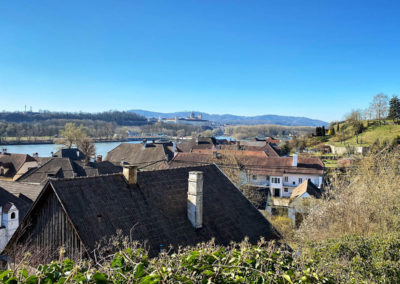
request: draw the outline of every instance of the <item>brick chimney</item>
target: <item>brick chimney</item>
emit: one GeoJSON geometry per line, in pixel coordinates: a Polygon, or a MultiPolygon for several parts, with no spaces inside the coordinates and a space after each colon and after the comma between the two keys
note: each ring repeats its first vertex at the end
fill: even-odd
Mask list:
{"type": "Polygon", "coordinates": [[[188,187],[187,210],[188,219],[192,224],[195,229],[202,228],[203,214],[203,172],[199,171],[189,171],[188,187]]]}
{"type": "Polygon", "coordinates": [[[101,162],[102,162],[102,155],[97,155],[96,160],[98,163],[101,162]]]}
{"type": "Polygon", "coordinates": [[[123,165],[123,174],[126,179],[127,180],[129,184],[136,184],[137,182],[137,174],[138,168],[137,166],[129,165],[123,165]]]}

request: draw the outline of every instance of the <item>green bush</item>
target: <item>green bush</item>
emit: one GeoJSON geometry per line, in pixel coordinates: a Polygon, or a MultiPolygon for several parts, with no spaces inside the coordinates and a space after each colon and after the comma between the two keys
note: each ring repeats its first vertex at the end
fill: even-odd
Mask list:
{"type": "Polygon", "coordinates": [[[246,241],[225,247],[218,246],[211,242],[190,248],[182,249],[175,253],[161,253],[159,257],[150,259],[144,249],[138,248],[125,248],[116,253],[109,259],[100,263],[95,263],[84,261],[76,262],[66,259],[39,266],[35,270],[30,267],[27,259],[14,269],[0,272],[0,282],[5,283],[159,283],[400,283],[400,234],[386,236],[362,237],[356,235],[320,242],[315,242],[304,245],[293,253],[279,246],[262,242],[255,246],[250,244],[246,241]]]}

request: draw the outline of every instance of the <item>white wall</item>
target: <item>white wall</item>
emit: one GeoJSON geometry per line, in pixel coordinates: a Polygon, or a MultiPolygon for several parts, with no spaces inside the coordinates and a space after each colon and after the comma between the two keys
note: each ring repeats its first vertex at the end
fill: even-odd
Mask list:
{"type": "Polygon", "coordinates": [[[2,226],[3,226],[0,230],[0,251],[3,251],[2,250],[11,238],[12,236],[15,232],[18,227],[19,223],[19,212],[17,208],[16,208],[14,204],[7,213],[5,213],[1,212],[2,226]],[[15,216],[16,217],[12,218],[11,217],[14,212],[15,216]]]}
{"type": "Polygon", "coordinates": [[[285,174],[283,178],[283,186],[285,186],[296,187],[306,180],[309,179],[318,187],[320,187],[322,184],[322,176],[315,175],[297,174],[285,174]],[[286,183],[285,178],[286,177],[288,177],[288,181],[286,183]],[[299,178],[303,179],[302,180],[300,183],[299,178]]]}

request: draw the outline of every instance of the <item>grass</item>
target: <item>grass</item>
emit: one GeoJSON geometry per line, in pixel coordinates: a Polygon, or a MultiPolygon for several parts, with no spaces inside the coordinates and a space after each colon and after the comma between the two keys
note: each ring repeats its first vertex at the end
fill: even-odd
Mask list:
{"type": "MultiPolygon", "coordinates": [[[[387,120],[384,125],[377,122],[370,122],[370,125],[367,127],[367,122],[362,122],[367,129],[362,132],[358,137],[358,144],[356,136],[351,134],[353,130],[351,126],[347,125],[345,132],[350,138],[346,139],[342,142],[334,140],[338,140],[338,135],[329,139],[328,144],[336,146],[371,146],[378,138],[380,142],[386,141],[391,142],[395,138],[400,135],[400,125],[395,124],[391,121],[387,120]]],[[[342,126],[346,124],[341,124],[342,126]]]]}
{"type": "Polygon", "coordinates": [[[324,166],[327,168],[335,168],[339,165],[337,165],[337,160],[323,160],[324,166]]]}

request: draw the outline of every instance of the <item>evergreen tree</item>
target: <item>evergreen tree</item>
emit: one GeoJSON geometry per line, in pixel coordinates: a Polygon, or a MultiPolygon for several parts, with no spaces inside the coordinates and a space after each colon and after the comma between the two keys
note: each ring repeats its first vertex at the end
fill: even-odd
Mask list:
{"type": "Polygon", "coordinates": [[[315,135],[318,136],[322,136],[322,128],[320,127],[316,127],[316,130],[315,135]]]}
{"type": "Polygon", "coordinates": [[[340,124],[338,122],[336,132],[339,132],[340,130],[340,124]]]}
{"type": "Polygon", "coordinates": [[[325,136],[326,131],[324,126],[322,126],[321,131],[321,136],[325,136]]]}
{"type": "Polygon", "coordinates": [[[393,120],[394,121],[400,119],[400,101],[398,97],[396,96],[394,96],[390,99],[389,106],[390,104],[388,118],[393,120]]]}

